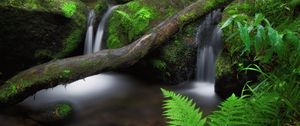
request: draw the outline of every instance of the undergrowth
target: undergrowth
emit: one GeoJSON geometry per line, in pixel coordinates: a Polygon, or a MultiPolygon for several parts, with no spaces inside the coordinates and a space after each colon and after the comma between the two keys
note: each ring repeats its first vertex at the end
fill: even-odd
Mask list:
{"type": "Polygon", "coordinates": [[[120,9],[116,10],[113,14],[111,19],[110,20],[109,28],[108,30],[109,34],[107,42],[107,47],[110,48],[118,48],[124,46],[124,44],[127,44],[133,41],[143,33],[149,27],[150,23],[151,20],[155,18],[156,14],[152,8],[146,6],[142,6],[142,3],[141,3],[137,1],[134,1],[129,3],[124,6],[120,7],[120,8],[124,7],[123,8],[127,7],[124,11],[120,9]],[[119,34],[124,33],[121,35],[119,34]],[[122,29],[124,30],[119,30],[122,29]]]}
{"type": "Polygon", "coordinates": [[[299,0],[247,0],[242,2],[238,1],[225,9],[227,13],[227,20],[223,22],[221,27],[225,33],[225,45],[230,56],[236,59],[236,64],[242,64],[246,62],[251,65],[241,65],[238,72],[244,72],[255,71],[259,73],[258,82],[253,83],[250,79],[241,93],[241,97],[236,97],[240,94],[234,94],[219,105],[219,109],[206,117],[202,117],[201,111],[195,108],[195,104],[187,98],[173,92],[162,90],[168,104],[164,104],[165,113],[170,125],[183,126],[200,125],[196,123],[190,124],[183,124],[177,117],[184,117],[195,118],[195,120],[203,120],[207,119],[203,125],[216,126],[300,126],[300,84],[299,80],[300,76],[300,44],[299,15],[296,15],[295,7],[299,7],[299,0]],[[193,113],[199,113],[199,116],[194,116],[193,113]],[[193,108],[194,112],[188,112],[193,108]],[[251,93],[245,93],[246,91],[251,93]],[[179,105],[176,107],[173,105],[179,105]]]}

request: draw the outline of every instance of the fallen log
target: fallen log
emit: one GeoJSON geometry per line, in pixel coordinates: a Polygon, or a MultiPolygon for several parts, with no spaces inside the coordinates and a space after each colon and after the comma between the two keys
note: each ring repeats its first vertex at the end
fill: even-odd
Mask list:
{"type": "Polygon", "coordinates": [[[175,15],[167,19],[144,35],[139,39],[132,43],[124,47],[117,49],[109,49],[105,50],[92,54],[74,57],[53,61],[33,67],[22,72],[21,72],[5,82],[5,84],[0,87],[0,107],[15,104],[21,101],[40,90],[53,87],[59,84],[71,82],[79,79],[105,71],[118,68],[119,67],[124,67],[132,65],[144,56],[152,49],[160,45],[161,44],[175,33],[183,26],[206,14],[207,13],[212,10],[223,5],[225,5],[232,0],[198,0],[175,15]]]}

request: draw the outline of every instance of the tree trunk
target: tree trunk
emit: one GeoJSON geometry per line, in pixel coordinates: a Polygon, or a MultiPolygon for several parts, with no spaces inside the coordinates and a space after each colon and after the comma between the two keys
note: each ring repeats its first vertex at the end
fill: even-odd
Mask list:
{"type": "Polygon", "coordinates": [[[152,49],[160,45],[180,29],[184,25],[193,21],[203,15],[216,8],[226,4],[232,0],[198,0],[175,15],[167,19],[163,22],[151,30],[139,39],[127,46],[117,49],[111,49],[105,50],[92,54],[74,57],[53,61],[40,65],[33,67],[22,72],[13,77],[7,81],[0,88],[0,106],[5,106],[18,103],[26,98],[31,95],[42,89],[53,87],[59,84],[71,82],[76,80],[82,78],[102,72],[120,67],[124,67],[132,65],[145,55],[152,49]]]}

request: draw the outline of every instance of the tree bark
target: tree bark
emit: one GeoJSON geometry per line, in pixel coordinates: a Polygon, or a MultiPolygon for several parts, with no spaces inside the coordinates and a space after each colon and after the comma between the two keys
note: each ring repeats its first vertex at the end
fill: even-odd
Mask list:
{"type": "Polygon", "coordinates": [[[207,13],[212,10],[223,5],[225,5],[232,0],[198,0],[175,15],[167,19],[144,35],[139,39],[127,46],[117,49],[109,49],[105,50],[92,54],[74,57],[53,61],[40,65],[33,67],[22,72],[13,77],[7,81],[0,88],[0,106],[5,106],[18,103],[26,98],[31,95],[42,89],[53,87],[59,84],[71,82],[76,80],[82,78],[102,72],[120,67],[124,67],[132,65],[144,56],[152,49],[160,45],[175,33],[183,26],[206,14],[207,13]]]}

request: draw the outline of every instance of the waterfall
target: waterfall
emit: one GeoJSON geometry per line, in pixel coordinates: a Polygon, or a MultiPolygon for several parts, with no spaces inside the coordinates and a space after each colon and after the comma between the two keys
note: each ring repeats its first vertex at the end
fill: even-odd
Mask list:
{"type": "Polygon", "coordinates": [[[88,16],[87,29],[85,41],[84,54],[87,54],[92,53],[93,49],[92,51],[93,47],[93,26],[95,18],[95,14],[94,10],[90,10],[88,16]]]}
{"type": "Polygon", "coordinates": [[[103,18],[102,18],[97,30],[96,34],[95,43],[94,41],[93,51],[94,53],[99,51],[101,50],[102,42],[104,34],[105,27],[107,23],[107,21],[109,18],[113,10],[119,6],[110,6],[107,11],[104,15],[103,18]]]}
{"type": "Polygon", "coordinates": [[[216,10],[207,15],[199,27],[197,31],[195,40],[198,45],[197,55],[196,76],[196,80],[200,82],[216,83],[215,82],[215,64],[216,58],[220,50],[221,46],[221,31],[218,26],[218,22],[219,22],[221,18],[221,14],[220,10],[216,10]]]}
{"type": "Polygon", "coordinates": [[[109,6],[108,10],[106,12],[100,22],[97,29],[95,37],[95,39],[93,34],[94,32],[94,26],[93,26],[95,19],[95,12],[94,10],[90,10],[88,15],[87,28],[86,36],[85,41],[84,54],[88,54],[97,52],[101,50],[102,42],[106,25],[109,18],[112,12],[117,6],[109,6]]]}

